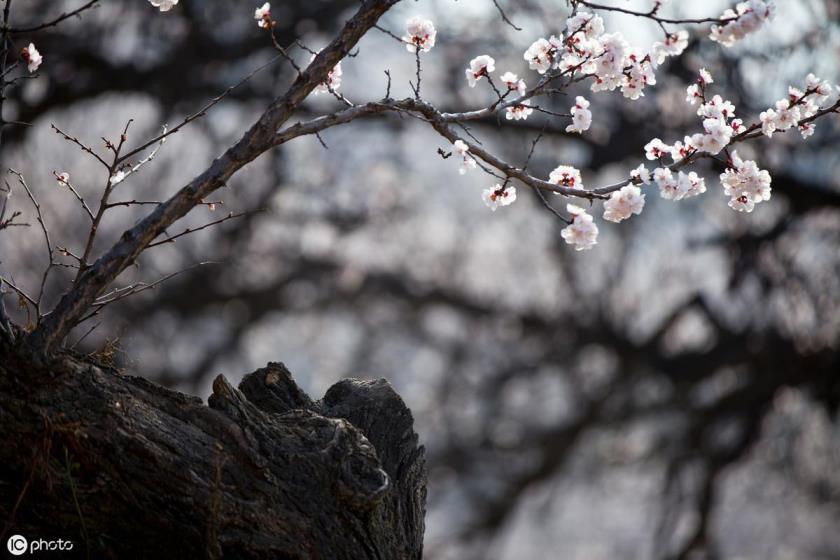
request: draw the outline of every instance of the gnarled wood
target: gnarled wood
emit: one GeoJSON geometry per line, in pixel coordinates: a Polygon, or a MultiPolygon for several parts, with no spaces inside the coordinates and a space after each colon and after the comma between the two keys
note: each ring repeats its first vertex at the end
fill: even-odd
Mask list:
{"type": "Polygon", "coordinates": [[[314,401],[297,387],[283,364],[272,364],[247,376],[237,390],[222,375],[216,378],[208,407],[201,400],[162,388],[146,381],[64,355],[41,368],[24,352],[0,339],[0,422],[6,437],[0,453],[0,511],[6,536],[17,533],[32,538],[60,538],[73,540],[76,554],[116,558],[241,558],[408,559],[421,557],[425,495],[424,453],[413,430],[411,413],[386,381],[346,380],[332,387],[322,401],[314,401]]]}

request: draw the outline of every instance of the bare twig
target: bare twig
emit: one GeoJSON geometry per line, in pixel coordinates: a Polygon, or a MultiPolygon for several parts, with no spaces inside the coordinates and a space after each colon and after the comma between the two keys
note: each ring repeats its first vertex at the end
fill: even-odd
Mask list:
{"type": "Polygon", "coordinates": [[[29,33],[55,26],[72,17],[77,16],[89,9],[96,7],[99,0],[89,0],[87,3],[74,10],[62,14],[52,20],[27,28],[11,28],[7,31],[11,34],[29,33]]]}
{"type": "Polygon", "coordinates": [[[501,6],[498,0],[492,0],[502,19],[506,23],[510,26],[517,31],[522,31],[522,28],[517,26],[510,20],[501,6]]]}
{"type": "Polygon", "coordinates": [[[208,228],[220,224],[229,220],[238,218],[249,214],[253,212],[234,213],[232,212],[217,220],[208,223],[202,226],[194,228],[186,228],[180,233],[160,241],[155,242],[148,245],[148,248],[152,248],[161,245],[169,243],[174,243],[176,239],[208,228]]]}

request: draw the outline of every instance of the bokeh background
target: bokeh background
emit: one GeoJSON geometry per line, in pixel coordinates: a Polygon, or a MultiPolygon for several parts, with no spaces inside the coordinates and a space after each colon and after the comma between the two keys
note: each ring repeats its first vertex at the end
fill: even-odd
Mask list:
{"type": "MultiPolygon", "coordinates": [[[[316,398],[341,377],[383,377],[392,382],[412,410],[430,462],[426,554],[429,559],[840,558],[840,150],[840,117],[820,119],[815,136],[804,143],[794,132],[738,148],[773,174],[773,198],[747,216],[728,210],[714,165],[701,164],[710,192],[676,204],[649,192],[644,213],[618,226],[599,220],[600,243],[590,252],[576,253],[560,239],[560,223],[522,186],[516,204],[491,214],[479,196],[494,180],[478,171],[459,176],[456,162],[438,156],[445,143],[421,122],[381,117],[350,124],[301,139],[265,155],[230,180],[215,211],[199,207],[171,234],[239,211],[264,210],[149,251],[118,282],[151,281],[209,259],[220,263],[192,268],[160,286],[114,306],[73,334],[72,342],[99,324],[76,348],[175,389],[207,397],[213,376],[223,372],[232,382],[269,361],[284,361],[302,387],[316,398]]],[[[140,0],[108,0],[83,18],[29,36],[45,57],[39,77],[9,91],[3,116],[28,124],[5,127],[1,164],[23,172],[43,206],[55,242],[80,251],[87,222],[72,194],[57,186],[52,171],[68,171],[77,189],[93,203],[107,178],[91,159],[50,130],[51,122],[105,151],[100,137],[116,138],[130,117],[129,145],[181,120],[275,54],[266,35],[254,25],[252,4],[219,0],[185,0],[165,15],[140,0]]],[[[777,0],[778,16],[766,30],[728,50],[708,41],[708,27],[694,26],[689,50],[660,70],[658,85],[632,104],[616,93],[589,94],[584,85],[548,105],[564,113],[577,93],[592,100],[594,127],[581,137],[564,134],[565,121],[536,113],[525,122],[479,121],[470,131],[510,162],[522,163],[535,136],[546,131],[529,168],[542,177],[562,162],[580,167],[588,187],[613,183],[643,161],[643,145],[656,135],[671,143],[700,126],[683,93],[701,66],[715,75],[714,91],[735,102],[739,116],[750,121],[812,72],[835,83],[840,79],[840,3],[836,0],[777,0]]],[[[399,34],[411,14],[430,16],[438,28],[437,47],[424,57],[423,96],[444,110],[465,110],[490,101],[489,90],[466,88],[462,69],[478,53],[495,56],[499,72],[510,70],[534,83],[521,54],[535,38],[561,32],[569,8],[562,0],[526,0],[500,3],[521,32],[503,23],[491,0],[403,1],[380,23],[399,34]]],[[[256,75],[203,118],[168,140],[156,159],[118,188],[116,200],[161,200],[203,169],[244,131],[294,76],[280,61],[256,75]]],[[[343,64],[342,92],[355,102],[382,98],[390,70],[393,97],[409,96],[414,58],[385,34],[372,31],[343,64]]],[[[310,49],[322,47],[357,5],[351,0],[284,0],[271,7],[283,44],[299,37],[310,49]]],[[[36,289],[47,258],[35,227],[0,234],[0,271],[28,289],[36,289]]],[[[654,23],[606,13],[606,25],[642,47],[659,38],[654,23]]],[[[15,5],[17,24],[36,21],[79,2],[32,0],[15,5]]],[[[113,210],[101,235],[101,251],[144,212],[130,208],[113,210]]],[[[717,16],[728,3],[671,1],[666,12],[677,16],[717,16]]],[[[333,97],[308,99],[300,120],[341,108],[333,97]]],[[[25,195],[11,182],[10,205],[35,220],[25,195]]],[[[60,270],[49,283],[47,302],[55,302],[70,277],[60,270]]],[[[624,7],[648,9],[650,2],[603,1],[624,7]]],[[[11,310],[24,323],[24,309],[11,310]]]]}

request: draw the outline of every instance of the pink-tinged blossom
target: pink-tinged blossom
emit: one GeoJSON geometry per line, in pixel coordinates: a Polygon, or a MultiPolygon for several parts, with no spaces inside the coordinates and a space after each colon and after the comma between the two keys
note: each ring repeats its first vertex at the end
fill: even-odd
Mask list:
{"type": "Polygon", "coordinates": [[[162,12],[168,11],[178,4],[179,0],[150,0],[151,6],[158,8],[162,12]]]}
{"type": "Polygon", "coordinates": [[[668,56],[679,56],[687,48],[689,36],[688,32],[683,29],[675,33],[668,34],[664,41],[654,43],[652,47],[651,52],[653,58],[657,64],[662,64],[668,56]]]}
{"type": "Polygon", "coordinates": [[[572,166],[561,165],[551,171],[549,178],[550,183],[566,187],[581,189],[585,188],[582,182],[580,171],[572,166]]]}
{"type": "Polygon", "coordinates": [[[699,85],[706,86],[710,84],[714,83],[712,76],[705,68],[700,68],[698,75],[698,81],[699,85]]]}
{"type": "Polygon", "coordinates": [[[485,189],[482,194],[482,199],[489,209],[494,212],[497,208],[510,205],[516,200],[516,188],[512,186],[505,187],[501,185],[497,184],[490,188],[485,189]]]}
{"type": "Polygon", "coordinates": [[[406,22],[406,34],[402,39],[407,43],[406,47],[409,52],[414,53],[419,49],[423,52],[429,52],[435,44],[436,36],[436,30],[432,21],[415,15],[406,22]]]}
{"type": "Polygon", "coordinates": [[[534,109],[530,107],[530,100],[522,101],[524,102],[507,107],[506,112],[506,120],[525,120],[533,113],[534,109]]]}
{"type": "Polygon", "coordinates": [[[731,46],[739,40],[756,31],[767,21],[773,17],[775,9],[771,1],[760,0],[750,0],[736,4],[735,10],[727,9],[719,18],[731,20],[721,26],[713,25],[711,29],[710,38],[724,46],[731,46]]]}
{"type": "Polygon", "coordinates": [[[69,185],[70,177],[69,173],[65,172],[63,172],[56,175],[57,180],[59,184],[60,185],[64,186],[68,186],[69,185]]]}
{"type": "Polygon", "coordinates": [[[644,207],[645,195],[641,193],[640,188],[634,185],[626,185],[619,190],[612,193],[610,197],[604,204],[604,219],[613,222],[618,223],[628,218],[633,214],[639,215],[644,207]]]}
{"type": "Polygon", "coordinates": [[[588,250],[597,244],[598,228],[595,224],[593,218],[584,209],[572,204],[567,204],[567,210],[571,215],[572,223],[561,230],[561,236],[567,244],[574,245],[577,251],[588,250]]]}
{"type": "Polygon", "coordinates": [[[39,68],[43,61],[43,58],[32,42],[27,47],[24,47],[21,51],[21,56],[26,63],[29,72],[31,73],[35,72],[39,68]]]}
{"type": "Polygon", "coordinates": [[[260,7],[255,10],[254,17],[257,21],[257,25],[261,28],[271,28],[273,24],[271,17],[270,10],[270,3],[266,2],[260,7]]]}
{"type": "Polygon", "coordinates": [[[571,107],[572,123],[565,128],[566,132],[582,133],[590,128],[592,120],[592,112],[587,108],[591,105],[588,100],[581,96],[577,96],[575,105],[571,107]]]}
{"type": "Polygon", "coordinates": [[[480,55],[470,61],[470,66],[465,71],[466,78],[470,87],[474,87],[478,80],[485,76],[487,76],[495,70],[495,60],[491,57],[487,55],[480,55]]]}

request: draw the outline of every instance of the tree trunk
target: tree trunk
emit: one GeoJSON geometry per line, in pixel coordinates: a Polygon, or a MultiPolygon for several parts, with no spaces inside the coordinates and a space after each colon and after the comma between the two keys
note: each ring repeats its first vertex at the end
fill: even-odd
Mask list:
{"type": "Polygon", "coordinates": [[[284,365],[273,363],[245,377],[236,390],[223,376],[216,377],[208,407],[198,399],[75,357],[63,356],[44,366],[0,337],[0,424],[5,438],[0,449],[0,516],[3,520],[2,546],[10,535],[20,534],[30,540],[73,540],[73,557],[146,558],[414,559],[422,556],[426,479],[423,447],[419,446],[410,411],[386,381],[345,380],[334,385],[320,401],[313,401],[297,387],[284,365]]]}

